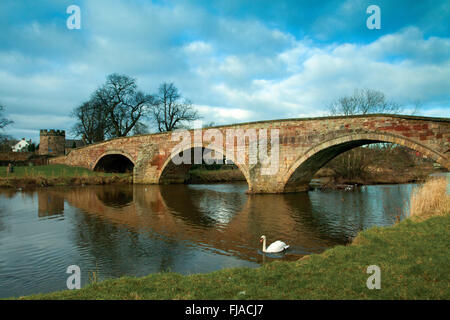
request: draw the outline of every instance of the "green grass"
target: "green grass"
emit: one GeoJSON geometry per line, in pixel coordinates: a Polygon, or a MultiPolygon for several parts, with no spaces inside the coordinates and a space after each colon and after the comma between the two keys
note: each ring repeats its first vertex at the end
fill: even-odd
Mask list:
{"type": "Polygon", "coordinates": [[[159,273],[140,278],[124,277],[91,284],[79,290],[65,291],[21,297],[24,299],[446,299],[450,298],[448,259],[450,215],[436,216],[420,222],[407,219],[392,227],[375,227],[360,233],[352,245],[335,247],[320,254],[314,254],[295,262],[273,262],[256,269],[248,268],[225,269],[207,274],[198,274],[185,276],[173,273],[159,273]],[[378,265],[381,269],[381,289],[370,290],[365,286],[369,276],[366,272],[368,265],[378,265]]]}
{"type": "Polygon", "coordinates": [[[7,174],[6,167],[0,167],[0,178],[4,178],[8,177],[13,178],[41,177],[48,178],[74,177],[91,176],[108,176],[119,175],[121,174],[104,173],[91,171],[85,168],[79,167],[73,167],[65,165],[57,164],[51,164],[53,165],[35,166],[18,166],[14,167],[14,172],[7,174]]]}
{"type": "Polygon", "coordinates": [[[97,172],[91,171],[85,168],[56,164],[40,166],[20,166],[14,167],[14,173],[7,173],[6,167],[0,167],[0,187],[23,187],[46,186],[64,186],[88,184],[131,183],[131,174],[107,173],[97,172]]]}

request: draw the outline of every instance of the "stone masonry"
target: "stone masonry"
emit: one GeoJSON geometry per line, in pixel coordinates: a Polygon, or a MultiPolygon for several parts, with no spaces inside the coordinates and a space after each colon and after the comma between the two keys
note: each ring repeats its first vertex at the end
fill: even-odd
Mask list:
{"type": "Polygon", "coordinates": [[[44,130],[40,130],[40,136],[39,155],[50,155],[55,156],[64,155],[65,151],[65,130],[46,130],[42,129],[44,130]]]}
{"type": "Polygon", "coordinates": [[[280,193],[306,190],[310,179],[321,167],[340,153],[365,144],[380,142],[389,142],[405,146],[419,152],[424,156],[434,160],[446,168],[450,169],[450,119],[409,116],[377,114],[373,115],[342,117],[329,117],[264,121],[216,127],[211,131],[223,135],[222,143],[209,143],[214,139],[206,139],[206,133],[208,129],[198,130],[197,135],[201,134],[205,141],[194,144],[194,130],[189,131],[192,137],[192,144],[182,145],[179,139],[173,139],[173,133],[164,133],[118,138],[73,150],[67,156],[54,158],[50,162],[84,167],[94,170],[99,160],[108,155],[123,155],[134,163],[134,183],[143,184],[157,184],[183,182],[189,165],[176,166],[171,159],[180,152],[194,147],[211,149],[224,155],[235,162],[246,178],[249,188],[249,193],[280,193]],[[233,129],[242,131],[236,131],[237,137],[245,137],[249,129],[267,131],[269,155],[271,131],[279,130],[279,141],[278,166],[276,172],[265,175],[261,169],[266,166],[258,159],[257,163],[250,164],[248,150],[252,137],[249,133],[245,148],[237,148],[237,138],[232,145],[227,145],[226,134],[233,129]],[[240,163],[235,161],[241,155],[245,155],[246,163],[240,163]]]}

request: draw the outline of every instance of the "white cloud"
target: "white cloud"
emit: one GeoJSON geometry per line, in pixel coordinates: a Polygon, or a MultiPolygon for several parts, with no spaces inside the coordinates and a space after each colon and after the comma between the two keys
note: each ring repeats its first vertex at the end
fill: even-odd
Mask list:
{"type": "Polygon", "coordinates": [[[211,44],[201,41],[194,41],[184,46],[184,50],[189,54],[200,55],[212,54],[212,48],[211,44]]]}
{"type": "Polygon", "coordinates": [[[239,122],[251,121],[254,115],[251,111],[243,109],[235,108],[227,108],[210,106],[202,105],[195,105],[195,107],[204,117],[208,119],[212,119],[216,124],[230,124],[234,123],[239,122]]]}
{"type": "MultiPolygon", "coordinates": [[[[433,38],[425,39],[415,30],[411,28],[379,39],[367,45],[345,44],[328,46],[321,48],[300,42],[294,47],[280,53],[271,59],[271,63],[283,62],[284,78],[271,80],[271,74],[260,78],[248,77],[246,85],[237,87],[232,83],[224,82],[213,87],[214,93],[223,97],[224,105],[245,108],[254,111],[254,115],[264,118],[277,118],[298,115],[316,115],[325,113],[327,103],[339,96],[353,93],[354,88],[370,88],[382,91],[391,99],[405,105],[419,99],[426,105],[432,103],[438,103],[449,106],[450,78],[450,54],[442,52],[434,59],[429,53],[435,47],[446,48],[450,43],[450,39],[433,38]],[[415,47],[405,46],[402,52],[402,45],[410,37],[415,47]],[[389,56],[394,52],[403,58],[392,61],[389,56]],[[421,59],[425,56],[430,59],[421,59]],[[398,42],[400,46],[394,45],[398,42]]],[[[252,68],[252,63],[240,63],[241,57],[232,56],[225,60],[228,68],[222,73],[245,74],[252,68]]],[[[426,107],[422,112],[426,112],[426,107]]]]}
{"type": "MultiPolygon", "coordinates": [[[[449,112],[450,96],[450,38],[424,37],[421,31],[412,27],[379,38],[368,44],[350,43],[338,43],[318,44],[307,38],[297,39],[289,33],[269,27],[262,22],[250,19],[232,19],[214,15],[199,7],[178,4],[170,6],[119,1],[112,2],[88,1],[83,7],[83,33],[72,33],[53,24],[31,23],[25,27],[13,29],[19,45],[13,50],[0,49],[0,101],[6,105],[9,114],[13,113],[16,121],[10,132],[23,132],[32,128],[44,128],[67,129],[70,111],[89,96],[105,79],[106,75],[113,72],[124,73],[137,78],[140,89],[154,93],[162,81],[173,81],[184,96],[192,100],[206,121],[225,123],[293,117],[319,116],[325,114],[327,103],[338,96],[352,93],[355,88],[369,88],[383,91],[392,99],[404,104],[419,100],[424,104],[423,114],[445,117],[449,112]],[[26,121],[18,115],[35,120],[26,121]]],[[[361,2],[346,1],[339,9],[343,14],[348,14],[350,5],[361,2]]],[[[325,28],[330,22],[319,20],[316,28],[325,28]]]]}

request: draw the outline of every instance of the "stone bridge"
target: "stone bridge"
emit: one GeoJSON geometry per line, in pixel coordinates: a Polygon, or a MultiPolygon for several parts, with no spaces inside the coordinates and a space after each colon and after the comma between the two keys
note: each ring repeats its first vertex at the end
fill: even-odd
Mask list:
{"type": "Polygon", "coordinates": [[[246,178],[250,193],[277,193],[303,191],[307,190],[310,180],[319,169],[336,156],[353,148],[372,143],[386,142],[406,146],[437,162],[447,169],[450,169],[450,118],[436,118],[398,115],[374,114],[376,115],[326,117],[264,121],[223,126],[212,128],[186,131],[182,134],[168,133],[161,133],[118,138],[72,150],[67,156],[50,159],[50,163],[58,163],[83,167],[94,170],[100,167],[128,166],[133,168],[134,184],[154,184],[183,183],[191,165],[185,163],[176,165],[174,160],[182,155],[191,155],[200,150],[201,154],[222,155],[236,164],[246,178]],[[255,141],[259,142],[256,154],[251,152],[255,141]]]}

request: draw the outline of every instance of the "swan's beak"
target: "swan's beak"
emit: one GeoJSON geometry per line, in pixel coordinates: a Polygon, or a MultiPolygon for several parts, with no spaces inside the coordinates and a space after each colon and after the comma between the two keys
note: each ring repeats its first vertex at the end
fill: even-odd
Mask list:
{"type": "Polygon", "coordinates": [[[263,242],[263,238],[260,238],[260,242],[262,243],[263,242]]]}

